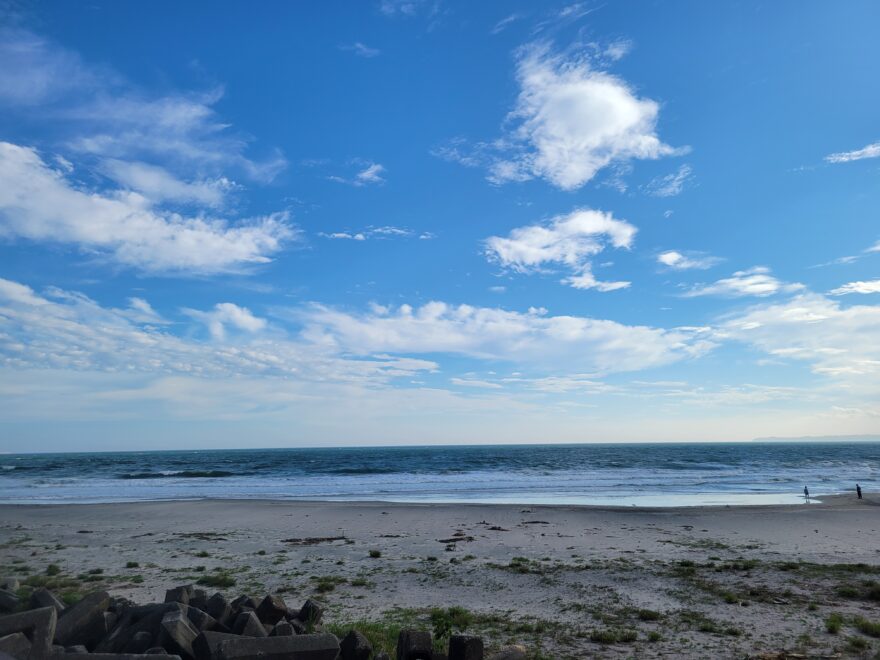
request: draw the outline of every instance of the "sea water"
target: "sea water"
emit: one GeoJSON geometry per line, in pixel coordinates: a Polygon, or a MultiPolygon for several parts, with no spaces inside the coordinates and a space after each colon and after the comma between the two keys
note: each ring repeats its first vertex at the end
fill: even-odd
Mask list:
{"type": "Polygon", "coordinates": [[[807,485],[814,496],[854,491],[856,482],[867,492],[880,490],[880,444],[867,442],[750,443],[452,446],[225,450],[0,455],[0,501],[7,503],[85,503],[175,499],[238,498],[421,502],[630,505],[659,506],[792,503],[804,500],[802,490],[807,485]]]}

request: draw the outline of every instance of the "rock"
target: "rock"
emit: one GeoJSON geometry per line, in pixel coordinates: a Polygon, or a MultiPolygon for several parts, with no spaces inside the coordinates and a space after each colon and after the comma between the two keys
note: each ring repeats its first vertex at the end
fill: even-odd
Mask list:
{"type": "Polygon", "coordinates": [[[193,585],[184,585],[167,590],[166,593],[164,602],[167,603],[177,602],[184,605],[188,605],[193,592],[193,585]]]}
{"type": "Polygon", "coordinates": [[[209,614],[192,606],[187,606],[186,613],[189,620],[198,631],[213,630],[217,624],[216,620],[209,614]]]}
{"type": "Polygon", "coordinates": [[[5,589],[0,589],[0,612],[11,612],[17,609],[21,599],[14,593],[5,589]]]}
{"type": "Polygon", "coordinates": [[[218,649],[220,642],[238,637],[230,633],[222,633],[211,631],[203,631],[197,636],[192,645],[195,655],[196,660],[218,660],[218,649]]]}
{"type": "Polygon", "coordinates": [[[69,646],[65,648],[65,654],[88,654],[89,652],[87,648],[83,645],[72,645],[74,646],[69,646]]]}
{"type": "Polygon", "coordinates": [[[11,577],[6,577],[0,578],[0,588],[4,589],[11,592],[16,592],[20,588],[20,584],[18,579],[10,576],[11,577]]]}
{"type": "Polygon", "coordinates": [[[31,642],[23,632],[16,632],[0,637],[0,653],[7,654],[13,658],[17,659],[26,660],[31,652],[31,642]]]}
{"type": "MultiPolygon", "coordinates": [[[[169,656],[168,652],[161,646],[156,646],[158,647],[153,647],[147,650],[144,655],[158,655],[167,656],[170,658],[179,658],[179,656],[169,656]]],[[[121,658],[125,657],[132,658],[141,657],[139,656],[125,656],[121,655],[112,655],[112,657],[121,658]]],[[[111,657],[109,653],[107,657],[111,657]]]]}
{"type": "Polygon", "coordinates": [[[208,599],[205,611],[213,617],[218,622],[227,625],[232,611],[231,607],[225,596],[218,592],[214,594],[208,599]]]}
{"type": "Polygon", "coordinates": [[[269,634],[269,636],[285,636],[297,634],[296,630],[292,624],[285,620],[281,620],[272,629],[269,634]]]}
{"type": "Polygon", "coordinates": [[[0,617],[0,638],[20,632],[30,635],[31,652],[29,657],[42,658],[52,654],[52,643],[55,636],[57,623],[57,613],[54,608],[48,607],[0,617]]]}
{"type": "Polygon", "coordinates": [[[208,593],[203,589],[194,589],[190,597],[189,605],[203,611],[207,611],[208,593]]]}
{"type": "Polygon", "coordinates": [[[199,633],[192,625],[182,609],[174,611],[167,612],[162,618],[158,639],[158,644],[173,653],[177,653],[184,658],[195,658],[192,646],[193,642],[199,633]]]}
{"type": "Polygon", "coordinates": [[[316,634],[314,635],[281,636],[258,639],[241,637],[220,642],[218,651],[220,660],[251,660],[255,658],[262,660],[336,660],[340,650],[339,641],[333,634],[316,634]]]}
{"type": "Polygon", "coordinates": [[[153,647],[154,636],[152,632],[143,630],[135,633],[123,648],[123,653],[136,654],[141,654],[146,652],[149,648],[153,647]]]}
{"type": "Polygon", "coordinates": [[[305,624],[319,624],[322,618],[324,609],[319,603],[309,598],[303,605],[296,617],[305,624]]]}
{"type": "Polygon", "coordinates": [[[232,601],[230,604],[234,612],[238,613],[244,608],[256,610],[258,604],[252,597],[245,595],[241,595],[232,601]]]}
{"type": "Polygon", "coordinates": [[[518,645],[504,646],[496,653],[490,656],[489,660],[527,660],[527,652],[524,646],[518,645]]]}
{"type": "Polygon", "coordinates": [[[409,630],[402,630],[399,634],[397,648],[397,660],[432,660],[432,654],[433,646],[431,633],[425,631],[409,630]]]}
{"type": "Polygon", "coordinates": [[[256,608],[256,613],[262,623],[266,624],[273,625],[285,617],[288,612],[288,608],[282,597],[275,595],[266,595],[265,597],[256,608]]]}
{"type": "Polygon", "coordinates": [[[87,640],[95,635],[98,630],[105,626],[105,620],[103,616],[109,605],[110,599],[108,593],[103,591],[90,593],[77,603],[65,610],[58,620],[55,632],[55,641],[64,646],[68,646],[83,643],[89,645],[87,640]]]}
{"type": "Polygon", "coordinates": [[[379,654],[375,655],[373,660],[390,660],[390,656],[387,653],[381,652],[379,654]]]}
{"type": "Polygon", "coordinates": [[[238,615],[232,628],[234,634],[250,637],[266,637],[268,634],[254,611],[247,611],[238,615]]]}
{"type": "Polygon", "coordinates": [[[44,587],[40,587],[32,593],[29,602],[29,609],[37,609],[43,607],[54,607],[59,614],[65,609],[65,604],[53,593],[44,587]]]}
{"type": "Polygon", "coordinates": [[[308,632],[307,627],[302,621],[297,618],[289,618],[288,623],[294,628],[295,634],[305,634],[308,632]]]}
{"type": "Polygon", "coordinates": [[[340,642],[341,656],[341,660],[369,660],[373,650],[370,642],[364,635],[352,629],[340,642]]]}
{"type": "Polygon", "coordinates": [[[482,638],[476,636],[452,635],[449,641],[449,647],[448,660],[483,660],[484,656],[484,647],[482,638]]]}
{"type": "Polygon", "coordinates": [[[127,609],[111,633],[95,647],[94,652],[105,653],[111,652],[116,653],[121,652],[137,632],[146,631],[152,635],[158,631],[163,617],[169,611],[182,611],[183,607],[180,603],[168,603],[134,607],[127,609]]]}
{"type": "Polygon", "coordinates": [[[434,651],[431,656],[431,660],[448,660],[448,658],[447,654],[440,652],[434,651]]]}

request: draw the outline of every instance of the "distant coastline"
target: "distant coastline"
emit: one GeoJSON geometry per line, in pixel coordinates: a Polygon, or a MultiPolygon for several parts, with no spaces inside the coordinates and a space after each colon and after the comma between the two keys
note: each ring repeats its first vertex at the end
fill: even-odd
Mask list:
{"type": "Polygon", "coordinates": [[[779,436],[773,436],[756,438],[751,442],[762,443],[760,442],[773,443],[830,443],[834,442],[845,443],[861,443],[880,442],[880,435],[843,435],[839,436],[795,436],[791,437],[779,436]]]}

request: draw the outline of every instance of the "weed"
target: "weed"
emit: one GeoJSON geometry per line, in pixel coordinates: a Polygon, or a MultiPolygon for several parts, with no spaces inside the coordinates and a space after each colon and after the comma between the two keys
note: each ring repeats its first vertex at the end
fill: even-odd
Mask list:
{"type": "Polygon", "coordinates": [[[828,616],[825,622],[826,631],[831,634],[838,634],[842,628],[843,622],[843,617],[838,613],[833,613],[828,616]]]}

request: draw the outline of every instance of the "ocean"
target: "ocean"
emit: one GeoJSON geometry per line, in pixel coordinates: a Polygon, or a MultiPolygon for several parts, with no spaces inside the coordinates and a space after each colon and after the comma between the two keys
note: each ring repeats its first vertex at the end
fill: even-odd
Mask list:
{"type": "Polygon", "coordinates": [[[0,503],[83,503],[178,499],[233,498],[341,500],[375,500],[405,502],[445,502],[667,506],[792,503],[802,501],[805,484],[814,496],[854,491],[856,481],[868,492],[880,490],[880,444],[876,443],[765,443],[532,445],[217,450],[0,455],[0,503]]]}

